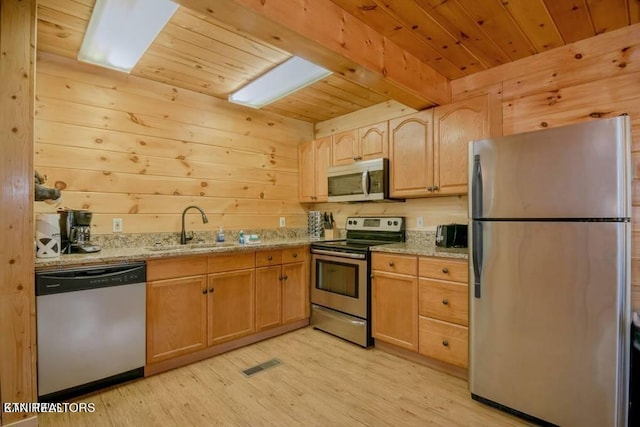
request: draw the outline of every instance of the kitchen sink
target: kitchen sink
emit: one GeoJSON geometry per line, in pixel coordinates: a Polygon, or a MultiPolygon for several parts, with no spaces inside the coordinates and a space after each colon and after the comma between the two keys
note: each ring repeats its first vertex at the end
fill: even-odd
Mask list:
{"type": "Polygon", "coordinates": [[[227,248],[236,246],[238,244],[231,242],[204,242],[200,243],[192,243],[183,245],[179,244],[174,244],[170,245],[164,244],[158,244],[144,248],[150,251],[185,251],[195,249],[222,248],[227,248]]]}

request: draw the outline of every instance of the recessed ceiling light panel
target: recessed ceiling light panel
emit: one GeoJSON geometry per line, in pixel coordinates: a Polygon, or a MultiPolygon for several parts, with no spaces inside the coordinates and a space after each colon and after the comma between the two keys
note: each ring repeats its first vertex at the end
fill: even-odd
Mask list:
{"type": "Polygon", "coordinates": [[[97,0],[78,56],[78,60],[125,72],[130,72],[177,9],[178,5],[168,0],[97,0]]]}
{"type": "Polygon", "coordinates": [[[260,108],[321,79],[331,74],[331,71],[325,69],[303,59],[294,56],[230,95],[228,99],[231,102],[255,108],[260,108]]]}

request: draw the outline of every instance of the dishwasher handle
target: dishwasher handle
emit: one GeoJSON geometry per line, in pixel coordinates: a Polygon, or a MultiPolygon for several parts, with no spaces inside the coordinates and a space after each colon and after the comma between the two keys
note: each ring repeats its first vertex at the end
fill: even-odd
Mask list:
{"type": "Polygon", "coordinates": [[[144,262],[137,262],[133,263],[102,265],[74,268],[62,268],[53,270],[39,271],[35,273],[36,291],[37,296],[101,288],[115,286],[146,282],[146,266],[144,262]]]}

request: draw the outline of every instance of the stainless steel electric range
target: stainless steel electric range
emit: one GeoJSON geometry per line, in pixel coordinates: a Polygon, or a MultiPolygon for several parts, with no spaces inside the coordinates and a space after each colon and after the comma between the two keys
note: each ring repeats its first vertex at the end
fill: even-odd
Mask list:
{"type": "Polygon", "coordinates": [[[405,241],[405,221],[403,217],[348,217],[346,221],[347,240],[339,240],[315,242],[311,244],[312,263],[311,314],[311,324],[314,328],[327,332],[365,347],[372,345],[371,328],[371,246],[405,241]]]}

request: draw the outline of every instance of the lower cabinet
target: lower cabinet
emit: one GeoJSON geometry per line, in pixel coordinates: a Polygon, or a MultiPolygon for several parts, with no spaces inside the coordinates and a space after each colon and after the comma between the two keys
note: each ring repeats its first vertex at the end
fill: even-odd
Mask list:
{"type": "Polygon", "coordinates": [[[157,363],[251,335],[258,332],[309,318],[309,296],[308,246],[285,249],[222,254],[206,256],[187,256],[147,261],[147,364],[157,363]]]}
{"type": "Polygon", "coordinates": [[[372,329],[374,338],[399,347],[420,353],[425,356],[463,369],[468,366],[468,285],[467,260],[389,254],[385,253],[374,253],[372,259],[372,329]]]}
{"type": "Polygon", "coordinates": [[[264,330],[301,320],[309,317],[309,302],[308,289],[309,285],[308,260],[308,247],[268,251],[261,251],[256,254],[256,331],[264,330]]]}
{"type": "Polygon", "coordinates": [[[146,315],[147,335],[146,358],[147,364],[158,362],[191,352],[207,348],[207,288],[206,257],[192,257],[188,259],[151,260],[147,262],[147,304],[146,315]],[[164,278],[172,275],[171,271],[180,271],[186,277],[164,278]]]}
{"type": "Polygon", "coordinates": [[[251,334],[255,331],[254,325],[255,307],[255,269],[241,270],[217,273],[208,275],[208,346],[214,345],[251,334]]]}

